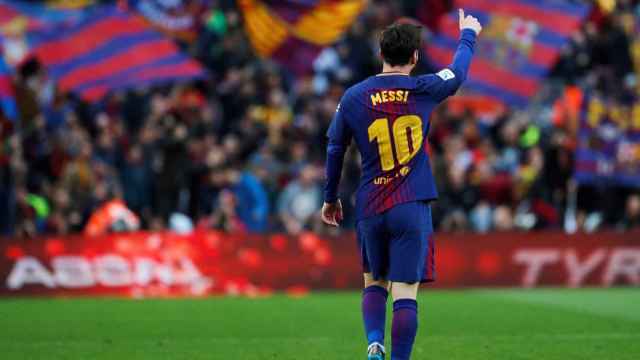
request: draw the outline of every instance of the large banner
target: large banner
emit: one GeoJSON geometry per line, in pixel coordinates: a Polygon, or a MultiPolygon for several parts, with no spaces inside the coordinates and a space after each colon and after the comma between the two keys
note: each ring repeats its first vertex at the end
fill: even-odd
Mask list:
{"type": "MultiPolygon", "coordinates": [[[[217,232],[200,232],[189,235],[141,232],[92,238],[66,237],[2,241],[0,263],[0,295],[9,296],[40,295],[52,296],[99,295],[115,295],[133,297],[201,296],[222,294],[252,296],[267,295],[275,291],[285,291],[295,294],[324,289],[358,289],[361,285],[361,270],[355,238],[352,234],[337,238],[321,238],[311,233],[293,237],[278,234],[259,236],[230,235],[217,232]]],[[[517,233],[482,235],[440,235],[436,240],[436,284],[427,286],[447,287],[550,286],[640,286],[640,232],[620,233],[605,233],[569,236],[558,232],[544,233],[517,233]]]]}
{"type": "Polygon", "coordinates": [[[68,8],[60,8],[52,5],[16,1],[8,3],[0,1],[0,45],[3,57],[12,68],[27,58],[29,54],[36,56],[47,69],[48,75],[55,79],[61,91],[78,93],[85,100],[93,102],[100,100],[110,91],[182,81],[189,81],[206,77],[205,68],[177,47],[172,40],[152,27],[143,18],[112,5],[87,6],[88,2],[79,0],[67,3],[68,8]]]}
{"type": "Polygon", "coordinates": [[[47,68],[48,74],[55,78],[60,89],[66,92],[74,92],[86,100],[93,102],[101,100],[109,91],[181,81],[188,81],[205,77],[205,72],[201,65],[179,49],[169,38],[152,29],[143,19],[111,6],[77,23],[62,29],[33,34],[32,41],[33,52],[47,68]]]}
{"type": "Polygon", "coordinates": [[[576,153],[575,170],[575,177],[577,181],[583,184],[624,185],[622,186],[640,187],[640,101],[624,104],[594,96],[586,96],[578,132],[578,145],[576,153]]]}
{"type": "Polygon", "coordinates": [[[272,1],[260,0],[239,0],[238,4],[243,14],[244,25],[248,38],[256,52],[262,57],[274,59],[284,65],[288,70],[298,74],[308,73],[314,60],[323,48],[336,42],[353,23],[367,4],[367,0],[309,0],[305,1],[293,0],[272,1]]]}
{"type": "MultiPolygon", "coordinates": [[[[589,12],[591,6],[564,1],[544,0],[455,0],[454,9],[461,8],[479,19],[484,28],[482,34],[479,38],[469,76],[464,86],[465,90],[494,99],[513,106],[524,107],[537,92],[552,66],[556,63],[563,48],[568,42],[571,34],[577,30],[589,12]]],[[[458,10],[442,17],[437,33],[426,44],[426,54],[435,65],[444,67],[451,63],[458,41],[459,35],[458,10]]]]}

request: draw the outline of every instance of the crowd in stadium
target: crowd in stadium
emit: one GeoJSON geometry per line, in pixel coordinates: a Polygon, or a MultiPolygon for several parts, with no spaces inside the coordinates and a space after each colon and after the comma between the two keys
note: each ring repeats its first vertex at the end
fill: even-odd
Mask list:
{"type": "MultiPolygon", "coordinates": [[[[285,231],[294,235],[306,229],[330,231],[319,222],[318,211],[322,204],[326,131],[345,88],[379,71],[376,37],[380,30],[398,17],[420,11],[395,1],[374,1],[338,44],[323,51],[315,62],[313,74],[296,76],[274,62],[257,58],[247,40],[238,9],[221,1],[206,14],[197,41],[183,45],[207,67],[211,76],[205,81],[111,94],[100,106],[91,106],[68,94],[60,94],[36,59],[24,63],[14,78],[20,114],[19,124],[2,120],[0,160],[0,216],[3,234],[26,236],[88,232],[97,234],[112,230],[214,228],[237,232],[285,231]]],[[[639,89],[632,43],[640,41],[634,22],[640,17],[638,1],[619,1],[611,13],[598,9],[573,37],[540,97],[528,112],[499,109],[489,114],[443,104],[433,117],[429,143],[441,198],[433,205],[435,226],[444,231],[506,231],[520,229],[563,228],[566,216],[573,214],[571,197],[577,197],[577,225],[588,231],[604,227],[623,229],[640,225],[640,193],[629,188],[577,186],[571,182],[575,141],[575,114],[562,107],[566,84],[594,88],[625,98],[639,89]]],[[[352,196],[358,184],[358,160],[355,150],[349,152],[340,192],[346,212],[345,229],[353,228],[352,196]]],[[[435,70],[423,61],[420,71],[435,70]]]]}

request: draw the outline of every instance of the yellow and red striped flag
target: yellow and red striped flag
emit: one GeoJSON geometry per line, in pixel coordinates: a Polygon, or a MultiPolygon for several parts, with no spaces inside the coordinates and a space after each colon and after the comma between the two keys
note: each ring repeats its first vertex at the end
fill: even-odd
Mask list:
{"type": "Polygon", "coordinates": [[[298,73],[308,70],[312,61],[321,49],[336,42],[354,21],[366,6],[367,0],[300,0],[294,1],[238,0],[244,16],[244,26],[252,45],[258,54],[263,57],[270,57],[279,61],[298,73]]]}

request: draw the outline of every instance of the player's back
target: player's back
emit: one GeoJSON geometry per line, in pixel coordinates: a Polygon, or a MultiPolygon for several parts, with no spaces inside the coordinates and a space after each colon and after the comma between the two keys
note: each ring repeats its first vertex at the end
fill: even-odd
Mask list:
{"type": "MultiPolygon", "coordinates": [[[[427,152],[426,140],[430,125],[430,116],[434,108],[450,91],[442,86],[445,81],[456,78],[450,70],[446,69],[439,73],[416,77],[399,74],[382,74],[371,77],[349,89],[343,98],[338,112],[343,114],[343,121],[354,139],[361,154],[362,162],[362,174],[356,204],[358,219],[366,218],[380,213],[398,204],[412,201],[436,199],[437,194],[427,152]]],[[[330,138],[340,131],[333,124],[329,134],[330,138]]]]}
{"type": "MultiPolygon", "coordinates": [[[[427,151],[426,140],[430,125],[430,117],[435,106],[449,96],[454,94],[467,77],[477,33],[472,30],[464,28],[452,64],[437,73],[413,77],[406,75],[417,61],[417,49],[401,53],[403,59],[409,58],[409,54],[414,54],[407,64],[403,60],[391,59],[404,65],[394,68],[385,61],[386,72],[371,77],[348,89],[342,99],[328,132],[327,161],[327,181],[325,187],[325,203],[330,204],[337,201],[337,189],[346,147],[354,138],[362,158],[362,175],[356,201],[356,220],[361,220],[381,213],[399,204],[410,202],[430,201],[438,198],[427,151]]],[[[389,33],[392,39],[388,48],[397,50],[404,42],[394,40],[401,30],[397,28],[390,28],[389,33]]],[[[418,49],[418,42],[411,45],[418,49]]],[[[418,36],[419,31],[409,37],[418,36]]]]}

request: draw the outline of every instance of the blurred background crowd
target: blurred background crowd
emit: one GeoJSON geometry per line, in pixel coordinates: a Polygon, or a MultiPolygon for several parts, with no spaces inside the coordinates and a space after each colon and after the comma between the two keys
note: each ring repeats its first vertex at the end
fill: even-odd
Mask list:
{"type": "MultiPolygon", "coordinates": [[[[234,1],[211,1],[199,14],[198,35],[194,41],[180,41],[180,45],[208,69],[208,78],[194,82],[114,92],[96,106],[58,90],[37,58],[24,62],[13,76],[20,116],[17,122],[2,120],[0,162],[0,218],[3,234],[29,237],[41,234],[102,233],[112,230],[171,229],[187,232],[197,228],[213,228],[236,232],[283,231],[294,234],[309,229],[321,232],[334,231],[321,226],[317,213],[322,204],[326,132],[344,89],[380,71],[377,43],[379,31],[399,17],[411,16],[432,27],[451,6],[447,1],[372,1],[337,44],[323,50],[314,62],[312,74],[296,74],[272,61],[258,57],[248,41],[241,13],[234,1]]],[[[638,94],[639,29],[640,7],[639,1],[618,1],[609,9],[596,6],[586,22],[573,36],[539,95],[525,111],[491,104],[479,106],[456,100],[441,105],[433,115],[429,144],[441,199],[433,204],[435,225],[438,230],[478,232],[566,228],[569,221],[585,231],[607,228],[626,229],[640,225],[640,194],[636,188],[577,186],[573,181],[577,115],[571,99],[586,89],[597,89],[622,100],[638,94]]],[[[352,205],[359,175],[358,155],[354,148],[348,153],[340,194],[346,209],[345,229],[353,229],[352,205]]],[[[417,72],[437,70],[424,59],[417,72]]]]}

